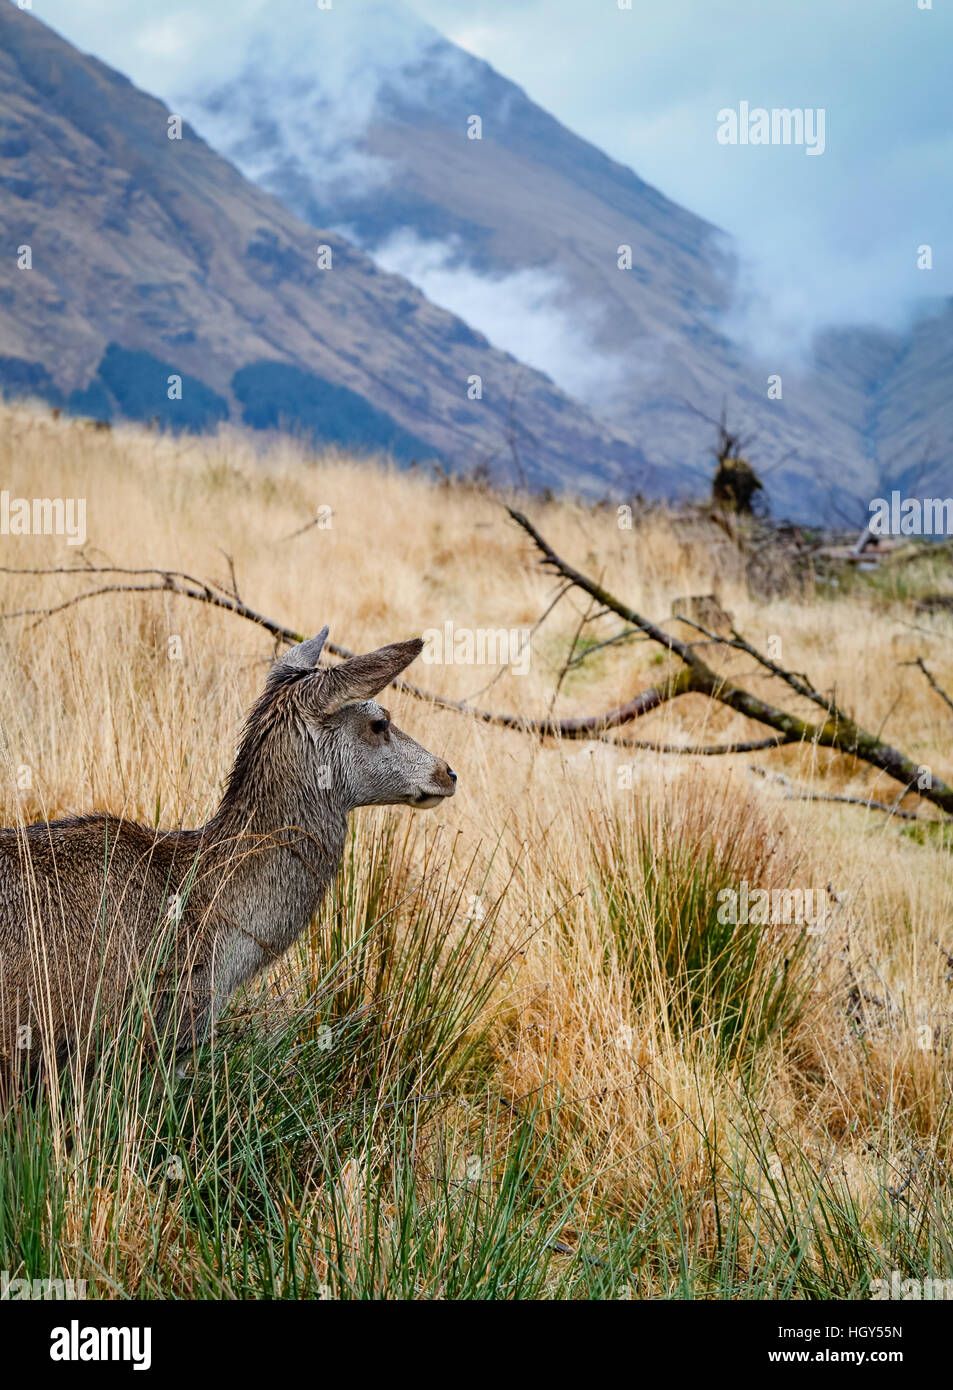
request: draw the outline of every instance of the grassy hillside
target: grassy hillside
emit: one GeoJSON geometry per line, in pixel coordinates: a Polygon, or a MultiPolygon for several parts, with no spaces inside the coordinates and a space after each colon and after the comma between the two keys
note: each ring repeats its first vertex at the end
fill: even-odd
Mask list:
{"type": "MultiPolygon", "coordinates": [[[[578,741],[544,743],[390,691],[393,718],[459,773],[457,797],[432,814],[393,809],[355,812],[344,869],[318,921],[273,976],[234,1001],[214,1046],[185,1080],[154,1073],[130,1037],[87,1094],[6,1118],[0,1129],[0,1265],[14,1277],[87,1279],[90,1295],[475,1298],[866,1297],[873,1277],[953,1276],[950,1099],[953,878],[943,836],[857,806],[785,799],[782,785],[749,772],[754,761],[813,791],[893,800],[897,786],[826,750],[798,748],[720,758],[679,758],[578,741]],[[718,922],[719,892],[741,886],[816,889],[830,917],[823,932],[718,922]]],[[[310,634],[329,622],[332,641],[363,650],[433,628],[533,628],[557,591],[493,495],[331,455],[313,458],[286,441],[261,460],[239,436],[211,440],[93,429],[19,408],[0,411],[0,479],[11,496],[86,497],[88,538],[82,550],[58,538],[0,537],[3,566],[161,566],[228,581],[229,559],[250,607],[310,634]]],[[[274,654],[274,641],[252,623],[171,594],[114,593],[0,626],[1,823],[107,808],[150,824],[197,825],[214,811],[242,719],[274,654]]],[[[754,642],[780,638],[782,660],[941,776],[952,771],[950,712],[908,661],[922,653],[940,685],[953,689],[953,646],[915,630],[904,591],[885,582],[759,604],[745,591],[741,561],[723,536],[658,513],[622,531],[613,512],[529,499],[523,505],[559,551],[651,617],[667,622],[674,597],[715,592],[754,642]]],[[[584,608],[569,594],[533,633],[530,671],[418,662],[408,674],[419,685],[499,711],[588,715],[620,703],[657,679],[668,658],[645,642],[601,649],[558,680],[584,608]]],[[[633,738],[711,744],[765,732],[694,695],[638,721],[633,738]]],[[[0,608],[7,612],[59,605],[95,582],[1,573],[0,608]]],[[[723,661],[737,681],[779,700],[778,684],[739,653],[723,661]]],[[[619,629],[606,618],[585,629],[591,644],[619,629]]]]}

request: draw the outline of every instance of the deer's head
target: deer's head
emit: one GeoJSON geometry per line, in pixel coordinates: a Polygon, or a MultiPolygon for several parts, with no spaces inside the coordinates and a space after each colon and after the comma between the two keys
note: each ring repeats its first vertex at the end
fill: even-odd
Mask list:
{"type": "MultiPolygon", "coordinates": [[[[370,653],[350,658],[328,670],[317,665],[328,634],[327,626],[317,636],[289,649],[272,667],[263,699],[275,714],[280,706],[284,732],[294,729],[293,756],[296,766],[288,771],[309,791],[328,790],[345,810],[368,805],[408,804],[420,808],[431,808],[455,792],[456,776],[444,760],[429,752],[391,722],[389,711],[374,699],[420,654],[424,643],[419,639],[388,645],[370,653]]],[[[283,740],[287,756],[288,739],[283,740]]]]}

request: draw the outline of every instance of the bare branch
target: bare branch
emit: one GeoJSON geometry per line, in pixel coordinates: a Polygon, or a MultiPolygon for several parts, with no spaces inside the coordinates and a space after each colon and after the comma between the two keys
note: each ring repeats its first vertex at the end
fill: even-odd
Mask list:
{"type": "Polygon", "coordinates": [[[941,687],[927,668],[922,656],[919,656],[912,661],[901,663],[903,665],[915,665],[920,669],[930,685],[933,689],[950,709],[953,710],[953,701],[943,688],[941,687]]]}
{"type": "MultiPolygon", "coordinates": [[[[934,776],[925,787],[920,785],[919,767],[909,756],[887,744],[848,718],[832,704],[822,724],[812,724],[763,700],[732,683],[709,667],[692,647],[676,639],[568,564],[558,555],[525,516],[509,507],[510,516],[533,540],[542,557],[543,564],[561,574],[629,624],[646,633],[655,642],[680,658],[686,668],[684,693],[701,693],[784,735],[787,742],[800,741],[834,749],[874,766],[953,816],[953,787],[934,776]]],[[[815,703],[826,703],[810,682],[778,667],[778,671],[800,694],[812,690],[815,703]]]]}
{"type": "Polygon", "coordinates": [[[710,631],[689,618],[679,615],[678,620],[696,629],[714,643],[742,651],[787,684],[804,698],[811,701],[841,720],[846,717],[838,709],[832,697],[827,698],[813,686],[806,675],[788,670],[782,667],[759,651],[733,628],[730,639],[710,631]]]}
{"type": "MultiPolygon", "coordinates": [[[[896,800],[891,804],[846,794],[815,793],[805,788],[796,787],[784,774],[771,772],[756,765],[750,765],[748,770],[759,776],[777,783],[785,788],[785,799],[818,802],[828,802],[855,805],[878,811],[907,820],[919,820],[917,812],[900,809],[896,800]]],[[[904,788],[900,794],[900,798],[910,789],[904,788]]]]}
{"type": "MultiPolygon", "coordinates": [[[[421,688],[400,678],[392,685],[414,697],[497,727],[510,728],[542,738],[597,739],[624,747],[677,755],[713,756],[796,743],[814,744],[848,754],[890,775],[908,789],[953,815],[953,788],[934,776],[928,786],[919,786],[919,768],[906,754],[884,743],[843,714],[832,700],[821,695],[807,678],[786,670],[760,653],[735,631],[730,641],[705,634],[720,643],[746,652],[799,694],[824,708],[826,719],[815,725],[773,706],[714,671],[698,654],[697,645],[685,643],[651,622],[560,558],[525,516],[509,507],[510,515],[535,542],[544,563],[567,581],[554,603],[572,586],[581,589],[605,611],[617,614],[628,625],[627,638],[639,632],[680,660],[682,667],[622,705],[600,714],[559,720],[488,711],[421,688]],[[688,692],[701,694],[775,731],[773,738],[700,746],[631,741],[616,738],[610,733],[688,692]]],[[[237,586],[232,575],[233,591],[179,571],[109,567],[21,569],[0,566],[0,572],[48,576],[53,574],[123,576],[133,579],[152,577],[156,583],[106,584],[49,607],[0,614],[2,618],[29,616],[43,619],[96,596],[116,592],[172,593],[228,611],[265,629],[280,643],[298,643],[304,635],[254,610],[237,596],[237,586]]],[[[344,660],[354,655],[348,648],[329,642],[325,650],[344,660]]]]}
{"type": "MultiPolygon", "coordinates": [[[[0,568],[0,572],[42,576],[66,574],[84,577],[93,574],[139,576],[154,576],[161,581],[153,584],[113,584],[100,586],[48,607],[0,612],[0,620],[32,616],[42,621],[89,599],[112,593],[170,593],[228,611],[261,627],[280,642],[293,645],[305,639],[303,634],[261,614],[213,582],[205,583],[181,572],[154,569],[126,569],[115,567],[24,569],[0,568]]],[[[441,708],[456,711],[495,726],[516,729],[542,737],[557,737],[573,739],[596,738],[648,713],[683,692],[684,683],[680,678],[670,679],[658,687],[645,690],[625,704],[598,715],[560,720],[550,718],[536,719],[514,714],[502,714],[477,708],[464,701],[456,701],[399,678],[391,683],[396,689],[441,708]]],[[[339,644],[327,641],[323,650],[342,659],[351,658],[355,652],[339,644]]],[[[544,617],[571,586],[567,584],[545,612],[544,617]]]]}

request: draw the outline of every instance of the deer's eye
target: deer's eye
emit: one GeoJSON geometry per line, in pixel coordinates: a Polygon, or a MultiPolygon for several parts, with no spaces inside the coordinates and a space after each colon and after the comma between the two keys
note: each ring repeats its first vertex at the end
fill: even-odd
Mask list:
{"type": "Polygon", "coordinates": [[[389,729],[389,720],[382,718],[371,720],[371,731],[376,735],[385,735],[389,729]]]}

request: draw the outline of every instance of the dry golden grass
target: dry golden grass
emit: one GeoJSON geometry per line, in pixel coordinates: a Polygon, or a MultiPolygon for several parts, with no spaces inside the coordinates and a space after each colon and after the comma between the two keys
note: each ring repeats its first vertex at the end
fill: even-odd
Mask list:
{"type": "MultiPolygon", "coordinates": [[[[710,1173],[749,1175],[759,1132],[766,1166],[807,1162],[842,1178],[875,1248],[886,1180],[913,1192],[950,1162],[948,963],[939,945],[953,951],[953,882],[947,850],[903,835],[901,822],[858,807],[784,800],[779,785],[750,775],[754,760],[809,788],[894,800],[896,786],[845,758],[807,747],[726,758],[673,758],[586,742],[540,743],[391,692],[394,719],[456,769],[459,792],[428,824],[461,869],[474,855],[486,880],[479,899],[497,900],[499,945],[522,942],[487,1005],[491,1044],[480,1081],[519,1110],[531,1096],[596,1203],[621,1215],[649,1203],[664,1174],[683,1193],[687,1245],[713,1255],[719,1244],[710,1173]],[[770,887],[832,887],[842,904],[804,963],[804,1004],[758,1044],[754,1063],[743,1043],[720,1049],[710,1026],[675,1026],[671,984],[651,934],[656,920],[634,911],[629,948],[607,937],[603,871],[631,870],[636,903],[644,887],[646,843],[664,858],[663,836],[712,853],[737,878],[770,887]]],[[[81,554],[57,538],[2,538],[0,556],[11,567],[93,564],[171,568],[226,580],[231,556],[244,599],[255,609],[309,634],[329,622],[332,640],[361,651],[435,627],[532,627],[555,588],[493,496],[278,442],[261,458],[243,438],[173,439],[130,430],[101,433],[21,408],[0,410],[0,477],[11,495],[86,497],[88,541],[81,554]],[[331,527],[302,529],[322,505],[332,508],[331,527]]],[[[116,594],[89,600],[45,621],[10,620],[1,627],[2,823],[108,808],[149,823],[196,825],[213,812],[244,712],[260,685],[275,644],[251,623],[173,595],[116,594]],[[170,659],[170,638],[180,638],[182,659],[170,659]]],[[[923,652],[940,684],[953,689],[953,645],[904,627],[910,610],[876,591],[758,604],[746,592],[741,564],[725,541],[681,540],[676,520],[659,513],[631,531],[618,529],[614,511],[528,499],[524,506],[558,551],[647,615],[666,622],[676,595],[714,592],[757,646],[779,636],[782,663],[837,691],[840,705],[942,776],[953,771],[950,713],[906,660],[923,652]]],[[[408,676],[422,686],[494,709],[544,714],[584,607],[569,595],[533,635],[531,672],[417,663],[408,676]]],[[[558,715],[590,714],[620,703],[657,678],[665,658],[646,642],[604,650],[568,674],[554,707],[558,715]]],[[[636,738],[711,743],[765,732],[694,695],[671,703],[633,727],[636,738]]],[[[6,611],[48,606],[76,595],[77,580],[1,575],[0,606],[6,611]]],[[[110,1275],[121,1280],[149,1206],[131,1180],[121,1218],[125,1253],[110,1275]]],[[[789,693],[734,655],[723,666],[736,680],[783,704],[789,693]]],[[[358,856],[388,817],[407,819],[411,811],[356,812],[358,856]]],[[[643,1292],[671,1293],[675,1276],[657,1266],[644,1274],[643,1292]]],[[[463,1099],[439,1124],[470,1123],[463,1099]]],[[[765,934],[765,950],[786,951],[782,929],[765,934]]],[[[162,1241],[171,1241],[176,1222],[164,1212],[162,1241]]],[[[588,631],[605,637],[616,628],[604,620],[588,631]]],[[[105,1264],[101,1228],[89,1235],[105,1264]]],[[[409,858],[425,831],[413,829],[409,858]]]]}

